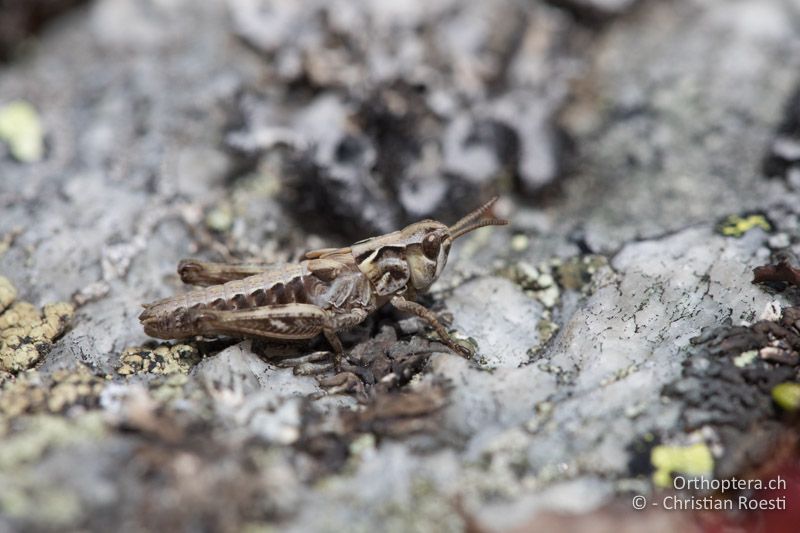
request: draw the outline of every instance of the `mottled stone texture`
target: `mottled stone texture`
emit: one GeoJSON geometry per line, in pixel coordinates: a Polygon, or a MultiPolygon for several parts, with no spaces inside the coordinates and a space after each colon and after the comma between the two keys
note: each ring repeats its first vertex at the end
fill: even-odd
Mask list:
{"type": "MultiPolygon", "coordinates": [[[[798,382],[797,357],[767,331],[798,298],[797,290],[751,284],[753,268],[800,251],[798,119],[800,4],[778,0],[572,1],[182,0],[173,1],[97,0],[54,24],[0,70],[0,114],[11,126],[0,131],[0,354],[0,416],[0,529],[121,529],[316,530],[448,531],[567,527],[570,513],[612,523],[607,506],[654,490],[651,450],[699,446],[718,477],[756,471],[794,435],[770,395],[776,384],[798,382]],[[141,303],[184,290],[174,270],[179,259],[294,261],[307,249],[343,245],[426,216],[451,222],[495,193],[509,227],[483,229],[456,243],[443,277],[420,301],[446,320],[461,343],[476,349],[470,361],[448,351],[420,321],[386,308],[342,337],[349,354],[341,373],[335,373],[323,340],[293,346],[224,338],[162,343],[146,338],[137,320],[141,303]],[[20,141],[38,148],[18,158],[20,141]]],[[[687,529],[686,516],[652,516],[667,529],[687,529]]],[[[682,467],[659,464],[659,480],[682,467]]]]}

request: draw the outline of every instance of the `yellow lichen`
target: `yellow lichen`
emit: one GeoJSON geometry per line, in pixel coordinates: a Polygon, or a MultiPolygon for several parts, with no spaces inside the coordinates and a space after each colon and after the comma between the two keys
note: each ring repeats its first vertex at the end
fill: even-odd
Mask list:
{"type": "Polygon", "coordinates": [[[771,394],[774,401],[784,410],[793,412],[800,409],[800,384],[788,382],[777,385],[772,389],[771,394]]]}
{"type": "Polygon", "coordinates": [[[651,461],[656,470],[653,475],[653,481],[656,486],[663,488],[672,487],[672,473],[679,473],[691,476],[711,476],[713,472],[714,462],[711,452],[707,445],[700,443],[688,446],[670,446],[664,445],[654,447],[651,452],[651,461]]]}
{"type": "Polygon", "coordinates": [[[718,225],[718,230],[723,236],[740,237],[753,228],[759,227],[766,231],[772,231],[772,226],[764,215],[758,214],[745,215],[747,216],[731,215],[718,225]]]}
{"type": "Polygon", "coordinates": [[[13,372],[18,372],[31,367],[52,347],[52,342],[63,333],[74,312],[74,308],[71,304],[62,302],[47,305],[40,311],[29,302],[17,301],[0,314],[0,371],[13,372]]]}
{"type": "Polygon", "coordinates": [[[53,373],[51,377],[45,379],[36,371],[22,372],[14,381],[8,381],[0,391],[0,413],[6,417],[13,418],[26,413],[39,413],[43,412],[56,413],[62,412],[75,405],[80,405],[88,408],[96,407],[99,402],[99,397],[106,383],[104,378],[94,375],[86,366],[80,366],[75,370],[60,370],[53,373]]]}
{"type": "Polygon", "coordinates": [[[6,142],[13,157],[22,163],[31,163],[40,161],[44,154],[44,135],[39,116],[36,110],[30,103],[23,101],[16,101],[0,108],[0,141],[6,142]]]}
{"type": "Polygon", "coordinates": [[[200,360],[200,356],[196,348],[187,344],[168,345],[164,344],[153,349],[142,347],[132,347],[125,349],[120,358],[121,364],[117,372],[124,376],[141,373],[163,374],[186,373],[200,360]]]}

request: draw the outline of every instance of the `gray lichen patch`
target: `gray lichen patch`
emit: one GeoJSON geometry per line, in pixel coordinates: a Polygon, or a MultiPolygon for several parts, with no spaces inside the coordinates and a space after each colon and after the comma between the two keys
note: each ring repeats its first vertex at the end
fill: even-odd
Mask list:
{"type": "Polygon", "coordinates": [[[515,284],[505,279],[497,277],[484,277],[465,283],[454,290],[452,295],[446,299],[447,308],[454,316],[453,328],[466,333],[477,340],[478,352],[484,359],[486,368],[515,367],[528,361],[528,349],[540,342],[540,332],[537,326],[545,309],[543,304],[529,297],[515,284]],[[502,302],[488,311],[494,314],[493,318],[487,318],[485,302],[502,302]]]}
{"type": "Polygon", "coordinates": [[[5,306],[0,306],[5,309],[0,316],[0,371],[17,372],[31,367],[39,361],[50,349],[54,340],[64,332],[75,310],[71,304],[63,302],[45,305],[41,311],[28,302],[18,301],[12,304],[14,297],[14,289],[4,277],[0,282],[0,297],[4,296],[5,306]]]}
{"type": "Polygon", "coordinates": [[[466,520],[457,512],[457,502],[447,499],[436,486],[429,481],[421,477],[410,480],[410,501],[390,501],[379,509],[377,513],[385,527],[384,531],[400,533],[408,530],[447,532],[457,533],[464,530],[466,520]]]}
{"type": "Polygon", "coordinates": [[[116,372],[123,376],[128,376],[141,373],[160,374],[186,373],[202,359],[196,347],[185,344],[177,344],[173,345],[163,344],[155,348],[135,347],[126,348],[120,356],[120,365],[116,372]]]}

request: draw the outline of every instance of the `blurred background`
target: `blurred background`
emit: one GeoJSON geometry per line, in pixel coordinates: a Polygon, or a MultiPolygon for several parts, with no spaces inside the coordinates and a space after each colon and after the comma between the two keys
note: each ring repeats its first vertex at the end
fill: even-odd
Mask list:
{"type": "Polygon", "coordinates": [[[463,530],[610,529],[647,523],[653,531],[712,527],[689,513],[629,513],[630,493],[652,494],[671,472],[724,476],[761,471],[776,449],[794,451],[794,426],[771,398],[776,385],[798,382],[795,363],[756,360],[754,369],[732,361],[767,341],[725,352],[689,343],[705,327],[731,327],[764,319],[765,305],[793,306],[797,295],[765,291],[750,284],[752,267],[769,262],[774,253],[800,251],[800,0],[205,0],[0,0],[0,277],[0,339],[0,528],[246,530],[463,530]],[[453,314],[455,328],[479,348],[470,364],[432,345],[419,323],[387,310],[344,340],[368,375],[310,377],[249,343],[157,343],[145,337],[136,319],[142,303],[183,290],[174,270],[179,259],[295,261],[308,249],[345,245],[428,217],[451,223],[495,194],[510,227],[479,231],[456,249],[443,279],[422,303],[453,314]],[[655,464],[652,451],[664,445],[675,465],[655,464]],[[700,445],[701,467],[681,454],[700,445]],[[387,388],[379,385],[388,374],[404,376],[387,388]],[[701,390],[720,398],[712,406],[701,390]]]}

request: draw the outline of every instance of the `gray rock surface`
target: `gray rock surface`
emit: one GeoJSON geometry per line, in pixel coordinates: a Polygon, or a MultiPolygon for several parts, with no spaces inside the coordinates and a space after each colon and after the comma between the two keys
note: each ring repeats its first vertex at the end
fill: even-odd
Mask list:
{"type": "MultiPolygon", "coordinates": [[[[714,463],[709,475],[732,476],[763,463],[771,452],[756,445],[787,431],[769,395],[776,382],[797,382],[797,361],[777,362],[759,355],[766,341],[754,333],[758,320],[777,321],[798,295],[751,284],[753,267],[769,263],[774,252],[800,252],[800,218],[795,155],[800,4],[775,0],[676,1],[424,2],[226,0],[159,2],[96,0],[45,32],[35,47],[0,70],[0,273],[35,310],[54,301],[70,301],[77,307],[67,332],[39,354],[35,369],[0,374],[0,529],[214,529],[448,531],[532,528],[549,513],[597,513],[634,491],[649,494],[658,486],[651,448],[702,444],[714,463]],[[350,355],[340,375],[332,371],[324,341],[293,345],[202,338],[167,344],[145,337],[137,318],[141,303],[184,290],[174,270],[179,259],[294,261],[307,249],[338,246],[428,215],[450,223],[496,191],[510,227],[483,229],[457,242],[443,278],[420,301],[442,316],[451,315],[454,335],[477,348],[471,360],[450,352],[418,321],[386,308],[344,336],[350,355]],[[18,101],[30,103],[43,132],[41,158],[19,159],[18,135],[37,131],[29,114],[8,115],[18,101]]],[[[19,333],[7,312],[0,316],[0,349],[19,333]]]]}
{"type": "Polygon", "coordinates": [[[566,126],[582,149],[575,176],[568,184],[567,195],[575,200],[575,211],[564,220],[585,220],[586,240],[594,250],[610,251],[633,237],[650,237],[694,223],[719,217],[736,210],[760,208],[779,199],[783,189],[759,178],[761,162],[775,127],[781,121],[785,103],[795,89],[798,55],[797,2],[736,1],[734,2],[686,2],[643,9],[632,23],[619,25],[599,38],[593,59],[596,76],[586,79],[578,100],[565,110],[566,126]]]}

